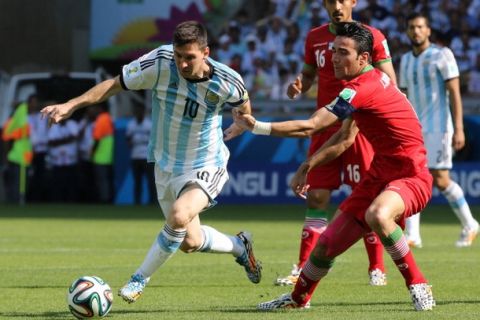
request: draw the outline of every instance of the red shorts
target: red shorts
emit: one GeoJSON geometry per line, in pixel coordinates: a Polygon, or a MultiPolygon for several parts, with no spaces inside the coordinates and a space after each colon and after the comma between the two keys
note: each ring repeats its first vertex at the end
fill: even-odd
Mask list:
{"type": "MultiPolygon", "coordinates": [[[[370,144],[362,134],[359,132],[353,145],[349,148],[340,156],[324,165],[316,167],[308,173],[307,182],[310,186],[310,189],[321,189],[334,190],[339,188],[342,183],[346,184],[354,188],[359,182],[369,168],[373,157],[373,150],[370,144]]],[[[309,156],[316,152],[339,128],[335,126],[319,134],[313,136],[309,150],[309,156]]]]}
{"type": "Polygon", "coordinates": [[[353,191],[351,195],[346,200],[342,202],[339,208],[342,212],[354,215],[358,221],[368,228],[368,226],[365,221],[365,212],[376,197],[384,190],[390,190],[399,194],[404,202],[405,210],[400,221],[396,221],[402,228],[404,227],[405,219],[423,210],[430,199],[432,194],[432,183],[433,179],[427,167],[414,176],[387,181],[375,177],[368,174],[353,191]]]}

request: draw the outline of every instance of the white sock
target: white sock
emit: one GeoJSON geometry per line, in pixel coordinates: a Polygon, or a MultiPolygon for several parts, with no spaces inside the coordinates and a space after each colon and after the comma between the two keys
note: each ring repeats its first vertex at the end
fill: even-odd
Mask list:
{"type": "Polygon", "coordinates": [[[224,234],[213,228],[209,226],[205,225],[201,225],[201,229],[203,233],[204,237],[204,242],[198,251],[202,252],[215,253],[230,253],[237,257],[244,253],[245,249],[243,245],[236,236],[232,236],[224,234]]]}
{"type": "Polygon", "coordinates": [[[460,221],[463,227],[474,228],[476,227],[478,223],[473,217],[468,204],[465,198],[463,191],[459,185],[452,180],[450,184],[442,193],[448,201],[452,209],[460,221]]]}
{"type": "Polygon", "coordinates": [[[418,213],[411,216],[406,219],[405,232],[408,236],[409,241],[410,240],[417,241],[421,241],[420,232],[420,213],[418,213]]]}
{"type": "Polygon", "coordinates": [[[166,224],[155,240],[145,258],[142,264],[135,273],[140,274],[145,278],[149,277],[177,251],[184,239],[186,234],[186,229],[174,230],[166,224]]]}

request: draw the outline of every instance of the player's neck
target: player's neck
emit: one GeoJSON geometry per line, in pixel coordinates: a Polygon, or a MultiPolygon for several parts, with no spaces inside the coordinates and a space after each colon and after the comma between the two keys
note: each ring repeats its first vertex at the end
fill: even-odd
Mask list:
{"type": "Polygon", "coordinates": [[[430,45],[431,44],[429,40],[428,39],[422,43],[418,45],[413,45],[412,48],[413,54],[416,56],[420,55],[423,52],[427,49],[430,45]]]}

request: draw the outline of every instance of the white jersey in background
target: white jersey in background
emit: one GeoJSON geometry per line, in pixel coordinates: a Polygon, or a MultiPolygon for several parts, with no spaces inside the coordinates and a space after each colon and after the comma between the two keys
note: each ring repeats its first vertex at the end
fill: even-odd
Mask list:
{"type": "Polygon", "coordinates": [[[161,170],[178,174],[182,174],[191,170],[208,166],[225,167],[229,156],[229,152],[223,141],[222,120],[222,111],[226,103],[234,106],[243,104],[249,99],[241,75],[225,65],[208,58],[212,71],[209,78],[201,79],[196,81],[184,79],[178,72],[174,59],[172,45],[165,45],[156,49],[123,67],[121,78],[122,85],[127,89],[152,89],[152,124],[151,141],[148,151],[148,161],[156,163],[161,170]]]}
{"type": "Polygon", "coordinates": [[[144,117],[144,119],[139,123],[136,118],[131,119],[127,125],[126,136],[131,139],[132,144],[131,149],[131,159],[147,159],[147,152],[148,144],[152,126],[152,122],[148,117],[144,117]]]}
{"type": "Polygon", "coordinates": [[[457,64],[452,51],[446,47],[442,47],[432,44],[418,56],[415,56],[411,50],[402,56],[400,66],[400,79],[399,88],[407,88],[408,98],[414,107],[421,122],[424,133],[453,133],[453,125],[450,110],[450,105],[448,93],[444,82],[453,78],[459,77],[459,72],[457,64]]]}

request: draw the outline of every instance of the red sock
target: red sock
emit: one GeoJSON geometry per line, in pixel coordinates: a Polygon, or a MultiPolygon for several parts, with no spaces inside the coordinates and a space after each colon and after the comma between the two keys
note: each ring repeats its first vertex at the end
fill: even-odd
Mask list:
{"type": "Polygon", "coordinates": [[[409,250],[408,254],[401,258],[394,261],[397,267],[401,273],[405,280],[407,286],[414,284],[423,283],[427,283],[427,280],[426,280],[416,264],[415,260],[411,251],[409,250]]]}
{"type": "Polygon", "coordinates": [[[409,247],[405,237],[400,227],[396,227],[398,228],[390,235],[388,237],[382,238],[382,242],[384,245],[386,250],[390,255],[404,278],[407,286],[414,284],[423,283],[427,282],[423,275],[420,271],[415,261],[412,253],[409,247]]]}
{"type": "Polygon", "coordinates": [[[383,257],[383,246],[379,238],[375,232],[372,232],[365,234],[363,238],[369,261],[369,267],[368,272],[376,269],[382,270],[380,271],[385,272],[385,267],[383,257]]]}
{"type": "Polygon", "coordinates": [[[302,271],[295,285],[294,289],[292,293],[292,299],[296,302],[301,306],[305,305],[310,300],[312,295],[320,280],[312,280],[305,276],[302,271]]]}
{"type": "Polygon", "coordinates": [[[302,268],[305,263],[308,259],[319,238],[321,234],[325,230],[328,223],[326,218],[327,214],[326,211],[317,209],[307,209],[304,224],[302,231],[300,247],[298,267],[302,268]]]}

